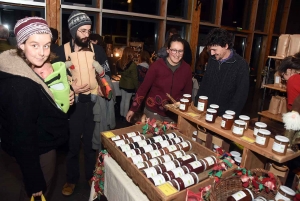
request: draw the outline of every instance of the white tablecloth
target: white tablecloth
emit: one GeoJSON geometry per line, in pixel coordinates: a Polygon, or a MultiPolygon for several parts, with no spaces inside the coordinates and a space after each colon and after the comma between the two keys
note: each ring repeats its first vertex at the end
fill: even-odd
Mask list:
{"type": "Polygon", "coordinates": [[[113,87],[115,91],[116,95],[117,96],[121,96],[121,92],[119,86],[119,81],[112,80],[113,87]]]}

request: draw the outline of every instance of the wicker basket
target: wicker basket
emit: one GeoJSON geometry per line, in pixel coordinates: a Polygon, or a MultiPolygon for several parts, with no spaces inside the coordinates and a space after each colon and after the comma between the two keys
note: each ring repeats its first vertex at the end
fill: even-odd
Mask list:
{"type": "MultiPolygon", "coordinates": [[[[245,188],[242,186],[242,182],[239,176],[234,176],[223,179],[221,179],[220,182],[216,183],[212,189],[211,192],[210,197],[210,201],[226,201],[229,196],[245,188]]],[[[272,200],[275,198],[276,192],[273,192],[267,193],[263,190],[262,192],[257,193],[253,193],[254,197],[255,198],[259,196],[261,196],[267,199],[268,200],[272,200]]],[[[260,176],[268,173],[268,171],[263,169],[252,169],[251,171],[252,173],[260,176]]],[[[277,189],[280,187],[281,183],[279,179],[275,176],[277,184],[277,189]]]]}

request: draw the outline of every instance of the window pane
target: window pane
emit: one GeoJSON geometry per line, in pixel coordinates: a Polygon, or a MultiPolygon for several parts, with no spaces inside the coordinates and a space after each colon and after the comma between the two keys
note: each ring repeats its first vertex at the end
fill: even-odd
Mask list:
{"type": "Polygon", "coordinates": [[[298,34],[300,33],[299,18],[299,13],[300,1],[294,0],[291,3],[289,14],[287,25],[285,33],[292,34],[298,34]]]}
{"type": "Polygon", "coordinates": [[[283,14],[284,8],[285,0],[279,0],[278,7],[276,15],[275,23],[273,32],[277,34],[280,34],[280,30],[281,22],[283,14]]]}
{"type": "Polygon", "coordinates": [[[215,21],[215,14],[216,0],[205,0],[201,1],[201,8],[200,21],[204,21],[212,23],[216,22],[215,21]]]}
{"type": "Polygon", "coordinates": [[[123,11],[127,11],[139,13],[155,15],[159,15],[160,1],[158,0],[146,0],[148,1],[142,0],[103,0],[103,8],[106,9],[116,10],[123,11]]]}
{"type": "Polygon", "coordinates": [[[253,41],[251,54],[250,67],[250,75],[256,75],[259,63],[261,53],[261,49],[263,40],[263,37],[260,35],[255,34],[254,37],[253,41]]]}
{"type": "Polygon", "coordinates": [[[96,0],[61,0],[62,5],[63,4],[79,6],[81,5],[91,7],[96,7],[97,5],[97,4],[96,0]]]}
{"type": "Polygon", "coordinates": [[[272,39],[270,48],[270,52],[269,55],[271,56],[275,56],[277,51],[278,37],[277,36],[273,36],[272,39]]]}
{"type": "Polygon", "coordinates": [[[168,21],[166,25],[166,32],[165,39],[167,39],[169,35],[169,30],[173,28],[175,28],[178,32],[179,36],[180,34],[182,38],[185,38],[186,28],[186,24],[174,22],[172,21],[168,21]]]}
{"type": "Polygon", "coordinates": [[[249,25],[253,0],[224,0],[223,3],[223,8],[222,12],[221,25],[225,26],[236,27],[240,27],[244,29],[249,29],[249,25]]]}
{"type": "Polygon", "coordinates": [[[268,0],[259,0],[259,3],[257,13],[255,28],[255,30],[264,31],[266,16],[268,4],[268,0]]]}
{"type": "Polygon", "coordinates": [[[245,50],[246,38],[247,40],[246,36],[235,35],[234,38],[234,45],[233,47],[238,54],[242,57],[244,57],[245,50]]]}
{"type": "Polygon", "coordinates": [[[184,0],[171,0],[173,1],[168,1],[167,12],[167,16],[172,17],[179,17],[185,19],[187,18],[187,5],[188,1],[184,0]]]}

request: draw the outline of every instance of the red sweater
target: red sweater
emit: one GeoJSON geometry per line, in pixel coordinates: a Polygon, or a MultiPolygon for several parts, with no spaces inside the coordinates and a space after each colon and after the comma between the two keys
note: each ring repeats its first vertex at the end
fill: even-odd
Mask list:
{"type": "Polygon", "coordinates": [[[295,74],[290,77],[287,82],[287,98],[288,106],[287,106],[290,111],[292,109],[292,105],[296,97],[300,95],[300,76],[299,74],[295,74]]]}
{"type": "Polygon", "coordinates": [[[166,111],[163,105],[171,103],[170,99],[165,95],[168,93],[177,101],[185,94],[192,94],[192,75],[190,67],[186,62],[182,61],[181,65],[173,72],[167,65],[163,59],[159,59],[151,65],[142,84],[141,85],[138,90],[130,110],[136,112],[139,108],[145,97],[146,97],[146,107],[151,111],[157,113],[162,116],[166,116],[166,111]]]}

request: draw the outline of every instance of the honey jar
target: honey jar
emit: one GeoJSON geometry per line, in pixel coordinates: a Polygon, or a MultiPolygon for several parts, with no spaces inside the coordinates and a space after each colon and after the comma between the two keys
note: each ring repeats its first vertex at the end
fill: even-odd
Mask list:
{"type": "Polygon", "coordinates": [[[280,187],[275,197],[275,199],[276,201],[278,200],[289,201],[294,200],[294,197],[296,193],[295,192],[295,191],[290,188],[286,187],[288,186],[283,186],[284,185],[280,186],[280,187]]]}
{"type": "Polygon", "coordinates": [[[245,115],[240,115],[239,118],[239,120],[241,120],[245,122],[246,123],[245,126],[245,130],[248,130],[249,123],[250,121],[250,117],[245,115]]]}
{"type": "Polygon", "coordinates": [[[259,129],[259,130],[256,137],[255,143],[256,145],[264,148],[268,146],[269,141],[271,133],[269,130],[263,129],[259,129]]]}
{"type": "Polygon", "coordinates": [[[234,120],[232,115],[225,114],[222,116],[221,127],[222,129],[227,130],[231,130],[233,123],[234,120]]]}
{"type": "Polygon", "coordinates": [[[217,116],[217,111],[214,109],[210,109],[212,108],[208,109],[207,108],[206,119],[205,117],[206,122],[211,123],[215,123],[215,120],[217,116]]]}
{"type": "Polygon", "coordinates": [[[183,112],[189,111],[188,110],[189,104],[189,100],[187,99],[180,99],[180,103],[179,110],[183,112]]]}
{"type": "Polygon", "coordinates": [[[218,114],[219,105],[215,104],[211,104],[210,103],[209,108],[215,109],[217,112],[218,114]]]}
{"type": "Polygon", "coordinates": [[[254,133],[253,134],[255,138],[257,134],[259,129],[266,129],[267,127],[267,125],[265,123],[261,122],[256,122],[254,128],[254,133]]]}
{"type": "Polygon", "coordinates": [[[183,97],[184,99],[188,99],[189,103],[189,105],[190,105],[192,101],[192,97],[191,94],[183,94],[183,97]]]}
{"type": "Polygon", "coordinates": [[[233,120],[235,117],[235,112],[231,110],[227,110],[226,109],[225,114],[233,116],[233,120]]]}
{"type": "Polygon", "coordinates": [[[244,134],[245,126],[245,122],[241,120],[235,120],[234,122],[232,131],[233,135],[240,137],[242,137],[244,134]]]}
{"type": "Polygon", "coordinates": [[[208,97],[206,96],[199,96],[197,108],[198,110],[203,112],[206,111],[208,104],[208,97]]]}
{"type": "Polygon", "coordinates": [[[289,140],[288,138],[284,136],[276,135],[274,141],[272,148],[272,152],[278,155],[282,155],[281,156],[285,155],[289,144],[289,140]]]}

